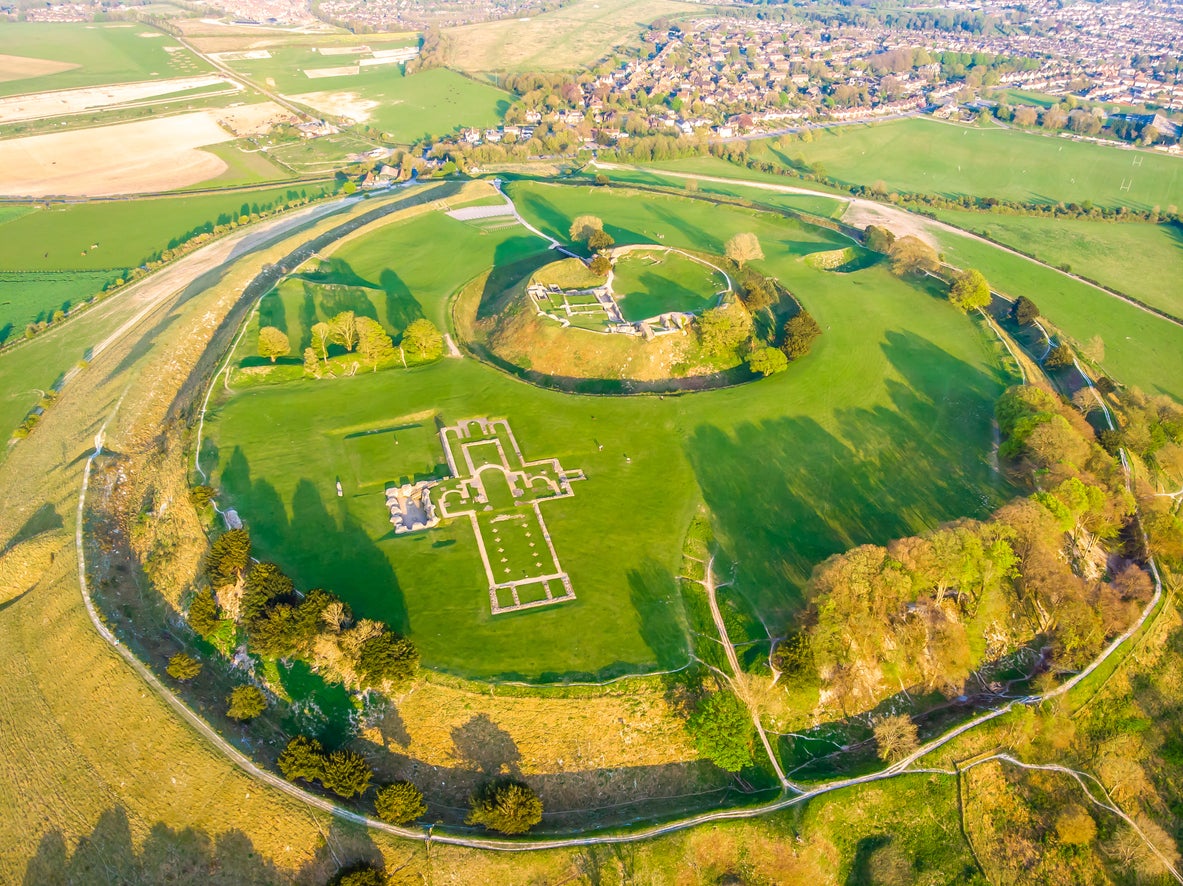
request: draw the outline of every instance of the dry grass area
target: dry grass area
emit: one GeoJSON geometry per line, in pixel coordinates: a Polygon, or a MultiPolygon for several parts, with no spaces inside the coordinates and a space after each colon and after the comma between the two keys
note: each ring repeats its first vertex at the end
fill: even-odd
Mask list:
{"type": "Polygon", "coordinates": [[[10,196],[85,195],[91,197],[173,190],[215,178],[228,168],[224,160],[199,148],[235,140],[238,134],[265,128],[269,120],[282,114],[275,104],[267,102],[237,108],[202,111],[114,125],[18,138],[0,141],[0,169],[4,169],[0,194],[10,196]]]}
{"type": "Polygon", "coordinates": [[[45,92],[0,98],[0,123],[8,123],[74,114],[158,97],[223,84],[228,88],[241,89],[238,85],[220,76],[212,75],[195,76],[45,92]]]}
{"type": "MultiPolygon", "coordinates": [[[[30,440],[15,447],[0,468],[0,486],[7,506],[0,512],[0,538],[8,548],[0,566],[6,600],[0,604],[0,740],[5,748],[0,775],[0,881],[57,882],[156,882],[171,868],[186,883],[200,870],[216,872],[220,882],[322,882],[335,865],[333,855],[350,859],[379,852],[368,835],[336,825],[283,795],[264,790],[198,737],[130,671],[124,661],[95,634],[80,598],[72,536],[83,462],[97,428],[127,391],[108,444],[117,452],[151,449],[155,433],[172,406],[175,389],[243,286],[262,266],[292,248],[271,247],[240,260],[222,280],[215,273],[189,292],[167,287],[168,296],[133,323],[144,306],[135,287],[97,310],[124,314],[132,326],[95,356],[88,369],[71,381],[30,440]]],[[[237,244],[259,237],[251,230],[208,248],[224,259],[237,244]]],[[[186,259],[191,269],[209,267],[200,251],[186,259]]],[[[159,283],[150,277],[141,287],[153,291],[159,283]]]]}
{"type": "Polygon", "coordinates": [[[532,18],[508,19],[459,27],[446,31],[449,65],[463,71],[473,72],[511,70],[564,70],[592,65],[617,47],[635,38],[646,25],[657,17],[684,15],[702,11],[700,6],[675,0],[578,0],[562,9],[532,18]]]}
{"type": "Polygon", "coordinates": [[[683,726],[681,717],[666,700],[659,681],[636,681],[587,697],[508,697],[421,681],[387,711],[383,718],[362,733],[359,745],[388,777],[408,777],[425,786],[438,806],[462,808],[477,783],[498,774],[522,777],[539,791],[549,813],[584,809],[687,794],[722,785],[727,777],[697,762],[698,756],[683,726]]]}
{"type": "Polygon", "coordinates": [[[78,67],[77,64],[46,59],[34,58],[4,54],[0,54],[0,82],[5,82],[33,78],[50,75],[78,67]]]}
{"type": "Polygon", "coordinates": [[[358,93],[349,91],[321,91],[284,96],[289,100],[305,105],[324,115],[344,117],[360,123],[369,120],[373,110],[380,105],[377,101],[363,98],[358,93]]]}

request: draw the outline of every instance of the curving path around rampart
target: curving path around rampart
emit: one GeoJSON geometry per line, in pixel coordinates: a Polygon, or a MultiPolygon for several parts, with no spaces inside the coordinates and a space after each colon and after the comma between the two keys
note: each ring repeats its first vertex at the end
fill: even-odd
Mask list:
{"type": "MultiPolygon", "coordinates": [[[[393,826],[353,811],[303,789],[260,767],[223,737],[156,677],[114,634],[105,623],[92,598],[87,575],[84,519],[91,474],[95,462],[103,455],[106,430],[122,404],[122,396],[98,430],[84,465],[78,503],[75,540],[80,591],[89,617],[100,637],[116,650],[145,684],[228,760],[255,779],[303,803],[345,821],[382,831],[400,838],[478,849],[514,852],[634,843],[714,822],[754,818],[803,804],[814,798],[843,789],[925,771],[915,766],[921,759],[968,732],[1021,706],[1031,706],[1064,695],[1104,665],[1142,630],[1164,599],[1163,583],[1154,559],[1148,560],[1154,581],[1154,594],[1134,624],[1106,647],[1088,667],[1047,693],[1022,697],[978,716],[925,743],[918,750],[882,771],[798,789],[800,793],[757,805],[707,812],[625,832],[522,840],[435,832],[431,827],[420,829],[393,826]]],[[[323,249],[322,234],[291,253],[297,256],[312,244],[323,249]]],[[[135,328],[126,325],[119,330],[119,338],[134,336],[135,328]]],[[[250,299],[254,294],[249,285],[241,297],[250,299]]],[[[796,788],[780,775],[786,790],[796,788]]],[[[1123,454],[1123,467],[1130,476],[1123,454]]]]}

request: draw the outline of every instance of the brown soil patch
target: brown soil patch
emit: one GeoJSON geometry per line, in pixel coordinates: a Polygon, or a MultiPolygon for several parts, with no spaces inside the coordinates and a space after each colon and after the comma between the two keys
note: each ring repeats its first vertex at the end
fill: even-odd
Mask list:
{"type": "Polygon", "coordinates": [[[76,64],[45,59],[0,54],[0,82],[4,82],[45,76],[80,67],[76,64]]]}

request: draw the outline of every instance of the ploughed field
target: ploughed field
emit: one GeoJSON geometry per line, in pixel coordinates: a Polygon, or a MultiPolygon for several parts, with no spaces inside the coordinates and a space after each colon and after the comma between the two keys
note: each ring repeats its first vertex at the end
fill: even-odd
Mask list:
{"type": "MultiPolygon", "coordinates": [[[[825,330],[810,355],[778,376],[737,387],[684,396],[640,397],[578,396],[532,386],[470,356],[334,379],[241,384],[213,403],[203,455],[227,504],[236,508],[252,530],[257,556],[276,560],[302,588],[329,587],[349,602],[358,615],[384,619],[416,640],[426,666],[473,677],[545,681],[677,668],[689,659],[690,640],[676,580],[684,536],[694,512],[705,500],[720,542],[724,575],[734,566],[737,604],[778,634],[802,605],[802,588],[816,562],[858,543],[882,541],[957,517],[987,514],[1008,492],[990,465],[992,404],[1007,382],[986,333],[935,293],[898,280],[879,265],[846,274],[814,269],[802,256],[835,248],[834,234],[766,213],[625,191],[517,183],[508,191],[530,223],[563,239],[575,215],[596,213],[619,244],[652,243],[716,255],[736,231],[757,231],[766,258],[754,265],[792,290],[825,330]],[[483,518],[454,517],[427,531],[396,534],[386,507],[384,488],[450,474],[438,429],[481,418],[507,421],[525,463],[545,462],[582,475],[567,494],[541,498],[536,508],[576,599],[494,615],[483,557],[518,560],[532,553],[506,523],[478,543],[483,518]]],[[[433,213],[384,225],[323,257],[370,302],[380,323],[415,314],[444,324],[452,294],[492,268],[484,283],[490,306],[555,258],[544,241],[519,226],[489,228],[433,213]]],[[[280,295],[290,336],[324,314],[320,286],[280,295]]],[[[545,484],[538,480],[520,500],[532,528],[529,498],[545,484]]]]}

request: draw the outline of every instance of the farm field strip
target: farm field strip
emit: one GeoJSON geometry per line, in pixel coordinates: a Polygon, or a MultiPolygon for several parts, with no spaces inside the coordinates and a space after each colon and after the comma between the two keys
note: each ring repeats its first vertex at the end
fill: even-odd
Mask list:
{"type": "MultiPolygon", "coordinates": [[[[214,179],[229,169],[226,161],[200,148],[233,141],[236,137],[217,122],[226,115],[248,118],[243,108],[230,111],[212,110],[191,112],[94,128],[0,140],[0,167],[5,168],[0,194],[25,197],[57,195],[107,196],[172,190],[214,179]]],[[[269,103],[250,107],[249,116],[257,119],[275,115],[279,108],[269,103]]]]}
{"type": "Polygon", "coordinates": [[[188,77],[72,89],[16,96],[0,97],[0,124],[83,113],[115,106],[142,102],[153,99],[172,99],[191,92],[221,85],[233,92],[242,91],[241,85],[218,75],[199,75],[188,77]]]}

